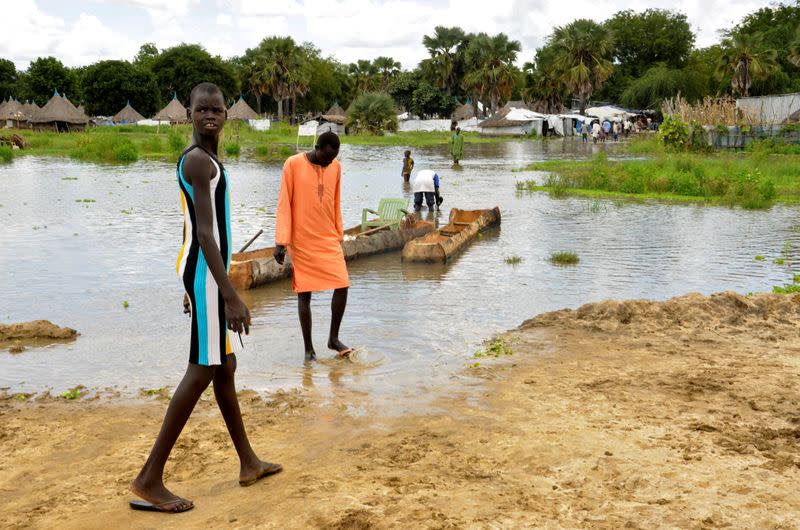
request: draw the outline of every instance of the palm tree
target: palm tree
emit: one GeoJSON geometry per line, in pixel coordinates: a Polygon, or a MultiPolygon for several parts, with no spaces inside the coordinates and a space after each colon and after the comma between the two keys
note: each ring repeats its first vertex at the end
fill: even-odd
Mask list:
{"type": "Polygon", "coordinates": [[[263,40],[257,48],[246,50],[242,72],[242,82],[248,85],[259,98],[263,94],[269,93],[277,103],[278,118],[283,120],[285,110],[293,117],[296,98],[303,95],[307,92],[310,79],[310,66],[306,52],[293,41],[292,37],[268,37],[263,40]]]}
{"type": "Polygon", "coordinates": [[[794,39],[789,46],[789,61],[796,66],[800,68],[800,25],[796,31],[794,39]]]}
{"type": "Polygon", "coordinates": [[[357,63],[351,63],[348,67],[348,73],[353,79],[355,89],[357,93],[363,93],[375,91],[379,88],[378,70],[372,61],[365,60],[358,60],[357,63]]]}
{"type": "Polygon", "coordinates": [[[551,114],[560,113],[563,109],[562,93],[564,92],[564,85],[562,81],[561,76],[557,71],[540,68],[536,68],[534,64],[526,62],[523,68],[526,78],[525,88],[522,91],[522,95],[525,102],[532,104],[532,110],[547,114],[551,114]]]}
{"type": "Polygon", "coordinates": [[[717,65],[716,74],[720,79],[732,73],[731,84],[734,93],[747,97],[753,81],[765,78],[777,68],[777,52],[773,49],[762,49],[763,43],[763,36],[760,32],[751,34],[735,34],[723,42],[724,50],[717,65]]]}
{"type": "Polygon", "coordinates": [[[424,35],[423,42],[431,57],[421,62],[421,68],[433,85],[445,91],[450,95],[457,86],[460,57],[459,48],[463,46],[465,34],[461,28],[436,26],[433,36],[424,35]]]}
{"type": "Polygon", "coordinates": [[[587,103],[593,92],[599,89],[613,72],[613,65],[611,61],[613,40],[610,33],[605,27],[587,19],[579,19],[565,26],[557,27],[552,35],[550,45],[552,45],[556,54],[555,67],[561,74],[561,78],[566,87],[580,100],[580,113],[584,114],[587,103]]]}
{"type": "Polygon", "coordinates": [[[518,77],[518,71],[513,63],[521,49],[520,41],[511,41],[503,32],[491,37],[484,33],[480,33],[472,39],[465,53],[465,73],[462,85],[466,90],[476,93],[489,102],[493,112],[497,110],[499,106],[506,103],[510,97],[518,77]]]}
{"type": "Polygon", "coordinates": [[[402,64],[390,57],[381,56],[374,59],[373,64],[374,67],[380,75],[381,79],[381,90],[387,92],[390,81],[401,71],[401,65],[402,64]]]}

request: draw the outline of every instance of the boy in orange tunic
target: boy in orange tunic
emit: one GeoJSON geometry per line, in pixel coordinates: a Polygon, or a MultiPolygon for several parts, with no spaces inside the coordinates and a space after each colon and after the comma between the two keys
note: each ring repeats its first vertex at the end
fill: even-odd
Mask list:
{"type": "Polygon", "coordinates": [[[276,220],[276,239],[275,258],[279,265],[283,263],[287,248],[292,260],[293,274],[293,289],[298,295],[298,311],[305,348],[305,359],[309,361],[316,360],[311,334],[312,322],[310,304],[312,292],[333,289],[331,326],[328,341],[328,348],[337,352],[340,357],[348,357],[352,350],[339,340],[339,328],[346,307],[349,279],[342,248],[343,232],[340,204],[341,166],[336,159],[341,142],[336,134],[329,131],[320,135],[313,150],[290,157],[284,164],[276,220]]]}

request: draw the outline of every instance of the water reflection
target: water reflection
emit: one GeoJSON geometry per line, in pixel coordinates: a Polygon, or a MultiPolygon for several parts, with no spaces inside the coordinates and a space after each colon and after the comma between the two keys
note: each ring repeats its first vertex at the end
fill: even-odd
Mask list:
{"type": "MultiPolygon", "coordinates": [[[[352,283],[341,339],[357,348],[356,363],[343,364],[324,348],[330,317],[330,292],[313,295],[313,335],[322,363],[305,368],[296,299],[288,280],[241,294],[255,318],[239,363],[240,384],[260,390],[311,385],[324,392],[359,392],[392,397],[447,383],[485,339],[540,312],[606,298],[665,298],[689,291],[761,291],[791,280],[791,268],[772,264],[788,240],[793,243],[789,257],[799,262],[800,232],[794,229],[798,207],[779,206],[762,213],[711,207],[601,201],[572,198],[554,200],[543,194],[517,194],[514,181],[531,176],[511,170],[547,158],[585,158],[603,150],[616,157],[620,146],[551,140],[468,145],[462,166],[453,168],[445,146],[414,149],[416,168],[432,168],[442,176],[443,211],[432,213],[423,208],[422,215],[446,223],[450,207],[475,208],[501,206],[502,228],[488,232],[447,264],[404,264],[396,252],[348,264],[352,283]],[[576,267],[553,267],[547,260],[552,251],[575,250],[582,260],[576,267]],[[516,266],[507,265],[504,258],[515,255],[523,260],[516,266]],[[757,253],[768,257],[763,261],[753,260],[757,253]]],[[[59,390],[74,385],[158,388],[178,381],[187,360],[188,320],[182,313],[182,293],[173,268],[182,233],[173,164],[146,161],[129,166],[104,166],[63,160],[22,157],[0,168],[0,217],[5,221],[0,241],[0,321],[11,322],[44,318],[78,329],[83,335],[73,344],[34,349],[15,356],[0,351],[0,387],[39,390],[50,384],[59,390]]],[[[410,186],[397,174],[404,147],[342,146],[343,172],[343,214],[346,227],[359,223],[363,207],[376,207],[381,197],[411,197],[410,186]]],[[[274,237],[274,214],[282,164],[226,160],[232,179],[234,246],[239,247],[261,228],[265,231],[255,246],[269,246],[274,237]]]]}

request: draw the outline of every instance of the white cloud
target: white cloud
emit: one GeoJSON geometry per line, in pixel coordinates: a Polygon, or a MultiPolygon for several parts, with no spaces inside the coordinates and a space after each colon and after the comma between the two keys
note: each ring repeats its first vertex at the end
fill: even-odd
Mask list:
{"type": "Polygon", "coordinates": [[[233,24],[233,17],[230,15],[221,13],[217,15],[216,19],[216,23],[217,25],[228,26],[232,26],[233,24]]]}
{"type": "Polygon", "coordinates": [[[6,21],[0,34],[0,56],[11,59],[20,67],[26,67],[30,61],[40,56],[55,54],[56,47],[65,28],[64,20],[49,15],[40,10],[35,1],[31,0],[17,0],[4,6],[5,10],[4,14],[6,21]]]}
{"type": "Polygon", "coordinates": [[[105,26],[97,17],[81,13],[76,22],[61,38],[57,46],[57,57],[69,66],[76,66],[89,64],[100,60],[111,59],[132,59],[140,44],[133,41],[128,37],[105,26]]]}

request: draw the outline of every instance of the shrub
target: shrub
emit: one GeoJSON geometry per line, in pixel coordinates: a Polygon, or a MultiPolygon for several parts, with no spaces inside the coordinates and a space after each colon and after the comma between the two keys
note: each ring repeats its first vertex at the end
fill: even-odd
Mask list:
{"type": "Polygon", "coordinates": [[[667,115],[658,130],[659,137],[664,145],[676,149],[683,148],[686,144],[688,140],[689,134],[688,126],[676,115],[667,115]]]}
{"type": "Polygon", "coordinates": [[[119,162],[135,162],[139,156],[136,146],[129,140],[125,140],[116,144],[112,149],[112,160],[119,162]]]}
{"type": "Polygon", "coordinates": [[[149,153],[161,153],[163,150],[163,143],[160,137],[154,136],[145,140],[142,145],[145,151],[149,153]]]}
{"type": "Polygon", "coordinates": [[[168,138],[169,146],[171,151],[177,153],[181,152],[186,146],[184,140],[181,135],[180,132],[174,129],[170,129],[168,134],[168,138]]]}
{"type": "Polygon", "coordinates": [[[388,94],[380,92],[360,94],[352,103],[349,108],[345,123],[347,127],[357,134],[374,134],[381,135],[385,131],[393,132],[397,130],[397,113],[393,99],[388,94]]]}
{"type": "Polygon", "coordinates": [[[241,150],[241,146],[237,143],[225,143],[225,151],[226,155],[231,156],[239,156],[241,150]]]}
{"type": "Polygon", "coordinates": [[[89,160],[109,162],[120,162],[127,163],[136,161],[139,157],[139,151],[135,144],[128,138],[117,135],[93,134],[84,134],[79,137],[76,147],[70,153],[71,157],[83,160],[89,160]]]}
{"type": "Polygon", "coordinates": [[[12,147],[5,145],[0,145],[0,162],[5,162],[7,163],[13,161],[14,155],[12,147]]]}

